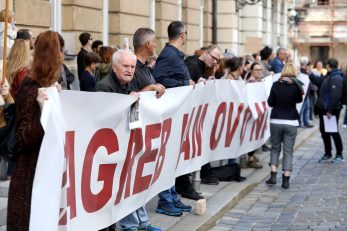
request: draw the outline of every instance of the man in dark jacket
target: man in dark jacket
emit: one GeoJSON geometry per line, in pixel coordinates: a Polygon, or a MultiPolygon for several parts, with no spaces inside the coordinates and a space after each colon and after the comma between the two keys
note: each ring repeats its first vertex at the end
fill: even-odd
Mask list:
{"type": "MultiPolygon", "coordinates": [[[[187,27],[180,21],[172,21],[168,27],[168,33],[169,41],[160,54],[157,60],[153,71],[153,75],[157,83],[161,84],[166,88],[170,88],[183,86],[187,86],[194,83],[191,79],[186,65],[184,61],[185,54],[179,50],[184,44],[187,38],[187,27]]],[[[190,212],[192,208],[191,206],[183,204],[178,198],[175,186],[158,194],[159,200],[156,212],[171,216],[181,216],[183,212],[190,212]]],[[[184,175],[176,178],[176,187],[186,190],[182,193],[182,197],[199,200],[198,199],[203,199],[194,189],[188,175],[184,175]]]]}
{"type": "Polygon", "coordinates": [[[78,77],[80,81],[83,72],[84,71],[86,66],[85,63],[85,55],[89,52],[93,51],[91,50],[92,38],[90,33],[82,33],[81,35],[80,33],[79,39],[82,46],[80,51],[77,56],[78,77]]]}
{"type": "Polygon", "coordinates": [[[287,57],[287,50],[284,48],[279,48],[277,51],[276,58],[274,58],[270,63],[272,73],[273,71],[275,74],[280,73],[281,73],[284,66],[284,63],[287,57]]]}
{"type": "Polygon", "coordinates": [[[325,132],[323,115],[330,119],[335,115],[337,124],[339,119],[340,112],[342,107],[341,103],[343,80],[343,74],[338,68],[338,61],[333,58],[328,59],[326,67],[328,71],[327,76],[321,77],[315,76],[314,74],[310,73],[309,77],[312,82],[319,87],[319,97],[317,102],[319,110],[320,126],[320,130],[324,144],[325,149],[325,153],[319,162],[325,162],[329,160],[332,156],[331,149],[332,151],[331,141],[330,137],[332,137],[334,141],[336,149],[336,156],[332,162],[335,163],[340,162],[345,160],[342,155],[343,147],[341,137],[338,131],[333,133],[325,132]]]}

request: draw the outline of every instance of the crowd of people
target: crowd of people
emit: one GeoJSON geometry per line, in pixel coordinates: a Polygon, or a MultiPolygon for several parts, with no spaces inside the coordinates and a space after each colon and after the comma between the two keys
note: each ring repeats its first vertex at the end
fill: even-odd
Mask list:
{"type": "MultiPolygon", "coordinates": [[[[283,145],[282,188],[289,189],[289,180],[293,162],[293,149],[298,127],[311,128],[311,122],[317,114],[320,120],[320,128],[325,148],[325,153],[320,161],[328,161],[332,156],[330,136],[334,139],[337,153],[333,162],[344,161],[342,154],[343,149],[341,138],[338,132],[332,133],[325,132],[323,116],[336,116],[337,124],[342,107],[341,100],[342,95],[343,75],[336,59],[331,58],[327,60],[325,69],[322,61],[317,61],[313,68],[306,57],[300,58],[300,69],[297,69],[287,49],[279,47],[274,58],[273,48],[266,46],[257,53],[241,57],[228,53],[223,53],[219,47],[213,44],[200,48],[191,56],[186,56],[181,50],[187,39],[187,28],[182,21],[173,21],[167,26],[168,41],[158,56],[155,55],[156,43],[155,32],[149,28],[140,28],[134,32],[132,48],[127,44],[121,47],[104,46],[102,41],[98,40],[93,41],[91,34],[87,32],[80,34],[81,49],[77,55],[78,79],[80,91],[90,91],[111,92],[139,97],[139,91],[155,91],[158,98],[162,96],[168,88],[192,85],[215,79],[225,79],[243,81],[248,84],[262,81],[268,75],[280,73],[280,79],[273,84],[267,104],[273,108],[270,115],[271,150],[265,145],[261,150],[266,151],[270,150],[270,178],[265,182],[270,185],[276,184],[277,169],[279,165],[279,156],[283,145]],[[299,72],[309,75],[310,86],[305,96],[303,85],[297,78],[299,72]],[[303,107],[299,113],[296,108],[296,104],[303,101],[303,107]]],[[[11,178],[8,205],[7,230],[29,230],[31,194],[37,160],[44,132],[40,122],[41,111],[44,103],[48,98],[45,87],[55,86],[60,90],[70,90],[73,82],[78,80],[64,63],[64,40],[60,34],[50,31],[43,32],[35,38],[32,32],[27,29],[18,30],[14,24],[14,14],[9,14],[8,45],[6,81],[1,87],[0,104],[15,102],[17,107],[16,118],[17,139],[20,147],[20,154],[16,160],[9,163],[8,174],[11,178]]],[[[176,178],[175,186],[158,194],[159,200],[156,212],[170,216],[180,216],[185,212],[190,212],[192,207],[182,202],[178,195],[193,200],[203,199],[205,197],[193,187],[190,173],[176,178]]],[[[146,211],[145,205],[118,221],[123,231],[145,230],[160,231],[161,229],[152,225],[146,211]]],[[[207,164],[201,167],[201,180],[202,184],[217,185],[220,181],[211,171],[211,165],[207,164]]],[[[258,169],[263,167],[256,156],[255,150],[247,154],[247,163],[245,167],[258,169]]],[[[0,127],[7,124],[0,109],[0,127]]],[[[3,30],[4,15],[0,13],[0,30],[3,30]]],[[[345,116],[343,128],[347,128],[347,116],[345,116]]],[[[114,225],[103,230],[114,230],[114,225]]]]}

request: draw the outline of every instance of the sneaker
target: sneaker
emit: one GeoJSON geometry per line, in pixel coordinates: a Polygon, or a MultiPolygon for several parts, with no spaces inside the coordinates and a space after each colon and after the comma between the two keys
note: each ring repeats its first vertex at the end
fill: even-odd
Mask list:
{"type": "Polygon", "coordinates": [[[327,154],[322,155],[324,156],[317,162],[320,163],[327,162],[332,156],[327,154]]]}
{"type": "Polygon", "coordinates": [[[204,197],[199,194],[193,189],[192,190],[186,191],[181,193],[181,195],[184,199],[185,198],[193,200],[197,200],[204,199],[204,197]]]}
{"type": "Polygon", "coordinates": [[[202,178],[201,179],[201,184],[214,185],[218,185],[219,183],[219,182],[218,178],[212,175],[210,175],[210,176],[202,178]]]}
{"type": "Polygon", "coordinates": [[[331,163],[335,163],[344,162],[344,159],[342,155],[336,155],[336,156],[331,162],[331,163]]]}
{"type": "Polygon", "coordinates": [[[188,205],[186,205],[179,200],[178,201],[174,203],[174,207],[177,209],[178,209],[183,212],[190,212],[192,209],[192,207],[188,205]]]}
{"type": "Polygon", "coordinates": [[[252,161],[247,161],[247,167],[250,168],[260,169],[264,167],[263,166],[259,164],[254,160],[252,161]]]}
{"type": "Polygon", "coordinates": [[[180,216],[184,213],[182,213],[181,209],[176,208],[173,203],[167,203],[165,204],[158,204],[158,206],[156,210],[156,213],[164,214],[170,216],[180,216]]]}
{"type": "Polygon", "coordinates": [[[137,228],[137,230],[135,231],[162,231],[162,229],[161,228],[150,225],[146,225],[148,226],[141,228],[137,228]]]}

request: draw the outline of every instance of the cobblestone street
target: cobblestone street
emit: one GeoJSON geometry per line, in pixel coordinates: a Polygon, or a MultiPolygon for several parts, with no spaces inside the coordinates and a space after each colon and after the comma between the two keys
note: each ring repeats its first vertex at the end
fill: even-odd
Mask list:
{"type": "MultiPolygon", "coordinates": [[[[263,230],[347,230],[347,162],[337,163],[318,163],[319,158],[324,154],[323,144],[319,132],[318,132],[303,144],[294,154],[294,169],[290,181],[290,188],[287,190],[281,189],[282,173],[278,172],[276,185],[272,187],[267,186],[264,181],[262,182],[248,194],[233,208],[222,217],[211,231],[237,230],[237,231],[250,230],[256,231],[263,230]]],[[[346,129],[341,129],[341,134],[345,149],[347,145],[347,133],[346,129]]]]}

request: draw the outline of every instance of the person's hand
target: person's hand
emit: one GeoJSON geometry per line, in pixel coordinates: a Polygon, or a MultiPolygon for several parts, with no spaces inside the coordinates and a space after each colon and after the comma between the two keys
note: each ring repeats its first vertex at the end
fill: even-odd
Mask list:
{"type": "Polygon", "coordinates": [[[159,98],[165,93],[165,87],[164,86],[160,84],[156,84],[155,87],[156,85],[156,97],[159,98]]]}
{"type": "Polygon", "coordinates": [[[333,115],[329,112],[327,112],[327,117],[329,120],[332,116],[333,115]]]}
{"type": "Polygon", "coordinates": [[[137,92],[132,92],[128,95],[130,95],[136,98],[136,100],[139,100],[140,96],[141,95],[137,92]]]}
{"type": "Polygon", "coordinates": [[[9,92],[9,86],[5,83],[4,83],[1,88],[1,94],[2,96],[6,96],[9,92]]]}
{"type": "Polygon", "coordinates": [[[210,76],[209,75],[208,80],[215,80],[215,76],[210,76]]]}
{"type": "Polygon", "coordinates": [[[190,85],[195,86],[195,82],[194,81],[190,79],[189,82],[190,85]]]}
{"type": "Polygon", "coordinates": [[[36,99],[39,105],[41,110],[42,110],[43,106],[45,100],[48,100],[48,95],[45,88],[39,88],[38,90],[38,94],[36,99]]]}
{"type": "Polygon", "coordinates": [[[58,92],[61,92],[62,88],[60,84],[57,82],[55,82],[54,86],[57,88],[58,92]]]}
{"type": "Polygon", "coordinates": [[[202,82],[205,83],[206,83],[206,80],[204,78],[200,77],[197,82],[198,83],[202,82]]]}

